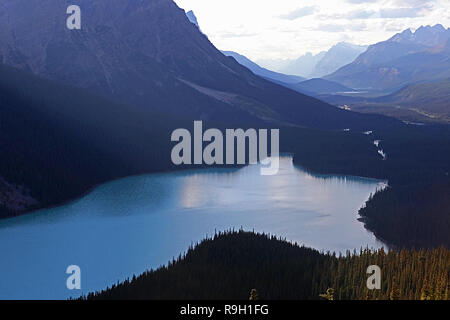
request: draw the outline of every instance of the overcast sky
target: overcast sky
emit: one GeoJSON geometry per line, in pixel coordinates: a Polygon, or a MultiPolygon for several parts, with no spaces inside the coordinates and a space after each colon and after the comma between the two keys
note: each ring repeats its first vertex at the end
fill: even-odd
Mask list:
{"type": "Polygon", "coordinates": [[[337,42],[344,41],[365,45],[385,40],[394,34],[410,27],[414,29],[422,25],[442,24],[446,27],[450,27],[450,0],[285,0],[174,0],[185,11],[194,10],[202,30],[219,49],[236,51],[254,60],[269,59],[296,58],[307,52],[315,53],[328,49],[337,42]]]}

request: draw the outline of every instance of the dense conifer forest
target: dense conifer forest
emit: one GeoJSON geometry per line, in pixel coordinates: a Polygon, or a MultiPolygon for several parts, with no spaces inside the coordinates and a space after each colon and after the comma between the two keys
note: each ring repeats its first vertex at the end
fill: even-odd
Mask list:
{"type": "MultiPolygon", "coordinates": [[[[319,142],[316,147],[296,149],[293,145],[290,150],[295,150],[294,162],[318,173],[338,173],[383,179],[388,181],[390,187],[372,197],[360,212],[368,228],[389,244],[397,247],[418,248],[437,247],[441,246],[450,247],[450,204],[450,126],[441,125],[419,126],[404,125],[374,133],[365,137],[355,137],[350,144],[341,144],[337,141],[338,133],[332,142],[336,144],[331,146],[316,139],[310,139],[312,144],[319,142]],[[375,140],[380,140],[380,146],[387,155],[387,160],[371,156],[370,149],[364,152],[363,140],[368,146],[375,140]],[[331,154],[338,153],[339,156],[326,157],[327,153],[331,154]],[[312,149],[313,153],[303,152],[312,149]]],[[[376,153],[376,148],[372,145],[372,151],[376,153]]],[[[299,142],[300,147],[305,142],[299,142]]]]}
{"type": "Polygon", "coordinates": [[[443,248],[422,250],[374,251],[362,248],[358,251],[351,252],[341,255],[320,252],[265,235],[241,231],[218,234],[189,249],[186,255],[182,256],[156,271],[150,271],[100,292],[90,294],[82,299],[238,299],[247,300],[254,288],[260,299],[284,299],[295,300],[299,299],[316,300],[322,299],[347,300],[351,299],[366,300],[448,300],[450,287],[450,251],[443,248]],[[378,265],[381,270],[381,290],[368,290],[366,284],[369,276],[366,272],[369,265],[378,265]]]}

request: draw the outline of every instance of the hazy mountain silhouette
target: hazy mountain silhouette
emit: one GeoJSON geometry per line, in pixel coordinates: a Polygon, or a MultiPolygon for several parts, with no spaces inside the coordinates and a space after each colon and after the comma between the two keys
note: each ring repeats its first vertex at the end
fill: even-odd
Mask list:
{"type": "Polygon", "coordinates": [[[257,60],[258,64],[262,65],[271,70],[282,73],[287,74],[291,74],[299,76],[306,78],[314,71],[314,68],[318,62],[322,59],[326,52],[321,52],[314,55],[309,52],[296,59],[263,59],[257,60]]]}
{"type": "Polygon", "coordinates": [[[368,48],[365,46],[359,46],[344,42],[340,42],[327,51],[325,54],[315,66],[309,77],[318,78],[328,75],[339,69],[339,68],[348,64],[352,62],[363,52],[368,48]]]}
{"type": "Polygon", "coordinates": [[[294,60],[290,62],[282,68],[281,72],[288,73],[297,75],[301,75],[307,79],[310,75],[310,74],[314,72],[316,66],[327,53],[324,51],[314,55],[309,52],[294,60]]]}
{"type": "Polygon", "coordinates": [[[261,60],[259,61],[270,69],[287,74],[292,74],[301,76],[307,78],[318,78],[330,74],[343,66],[352,62],[361,53],[366,50],[367,47],[363,46],[359,46],[344,42],[340,42],[332,47],[327,51],[324,51],[317,54],[307,53],[296,59],[292,60],[261,60]]]}
{"type": "Polygon", "coordinates": [[[321,94],[333,94],[343,92],[349,92],[354,90],[339,83],[319,78],[315,78],[307,80],[298,76],[288,75],[276,72],[260,67],[260,66],[244,56],[232,51],[221,51],[227,56],[233,57],[242,65],[248,68],[254,73],[273,82],[307,95],[312,96],[317,96],[321,94]]]}
{"type": "Polygon", "coordinates": [[[325,78],[358,89],[385,90],[393,91],[405,85],[415,82],[446,78],[450,76],[450,50],[448,50],[448,42],[450,38],[450,29],[446,29],[441,25],[431,26],[418,28],[414,33],[409,29],[397,34],[388,40],[372,45],[353,62],[341,68],[325,78]]]}
{"type": "Polygon", "coordinates": [[[274,80],[277,82],[281,82],[289,84],[293,83],[297,83],[306,80],[305,78],[298,76],[292,75],[288,75],[276,72],[263,68],[246,57],[242,55],[232,51],[222,51],[223,54],[230,57],[233,57],[237,62],[251,70],[255,74],[265,78],[269,80],[274,80]]]}
{"type": "Polygon", "coordinates": [[[0,14],[0,52],[2,63],[32,72],[40,76],[91,90],[129,104],[138,105],[156,111],[179,115],[192,119],[217,120],[230,122],[245,121],[262,121],[280,124],[290,124],[334,129],[373,126],[375,118],[340,110],[320,101],[300,94],[267,81],[257,76],[231,58],[224,56],[187,18],[185,12],[169,0],[117,0],[113,2],[105,0],[83,0],[71,1],[49,0],[5,0],[0,14]],[[65,10],[69,4],[79,4],[82,11],[82,30],[67,30],[65,10]]]}

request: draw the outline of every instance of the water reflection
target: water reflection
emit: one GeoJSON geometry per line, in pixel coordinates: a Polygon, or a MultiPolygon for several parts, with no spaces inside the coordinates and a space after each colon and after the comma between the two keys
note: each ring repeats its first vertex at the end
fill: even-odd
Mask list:
{"type": "Polygon", "coordinates": [[[377,188],[383,187],[383,183],[376,180],[311,174],[294,166],[290,157],[282,157],[279,174],[275,176],[261,176],[259,166],[251,166],[238,169],[219,169],[197,170],[132,177],[111,182],[101,186],[82,198],[64,206],[40,211],[26,216],[0,221],[0,270],[3,278],[0,284],[0,298],[64,298],[81,293],[68,291],[65,286],[66,275],[65,270],[68,265],[76,264],[81,267],[83,275],[83,292],[98,290],[130,276],[164,264],[187,249],[189,245],[219,230],[242,228],[274,234],[321,250],[342,251],[363,247],[380,247],[381,243],[357,221],[357,211],[377,188]]]}

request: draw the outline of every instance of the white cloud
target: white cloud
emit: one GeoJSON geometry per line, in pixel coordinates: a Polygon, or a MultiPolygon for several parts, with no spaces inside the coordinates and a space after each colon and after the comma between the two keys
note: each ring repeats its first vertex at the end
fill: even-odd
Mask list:
{"type": "Polygon", "coordinates": [[[400,7],[417,7],[422,5],[435,3],[438,1],[434,0],[391,0],[391,5],[397,6],[400,7]]]}
{"type": "Polygon", "coordinates": [[[305,7],[297,9],[296,9],[286,14],[284,14],[280,15],[280,18],[290,20],[294,20],[303,17],[311,15],[317,10],[317,7],[315,6],[307,6],[309,7],[305,7]]]}
{"type": "Polygon", "coordinates": [[[364,23],[361,23],[357,24],[321,24],[314,29],[316,30],[328,32],[337,32],[358,31],[362,31],[366,29],[367,25],[364,23]]]}
{"type": "Polygon", "coordinates": [[[425,6],[416,7],[412,7],[392,8],[380,9],[379,13],[379,17],[382,18],[412,18],[424,16],[431,10],[430,6],[425,5],[425,6]]]}
{"type": "Polygon", "coordinates": [[[376,1],[378,0],[346,0],[346,2],[354,4],[370,3],[378,2],[376,1]]]}

